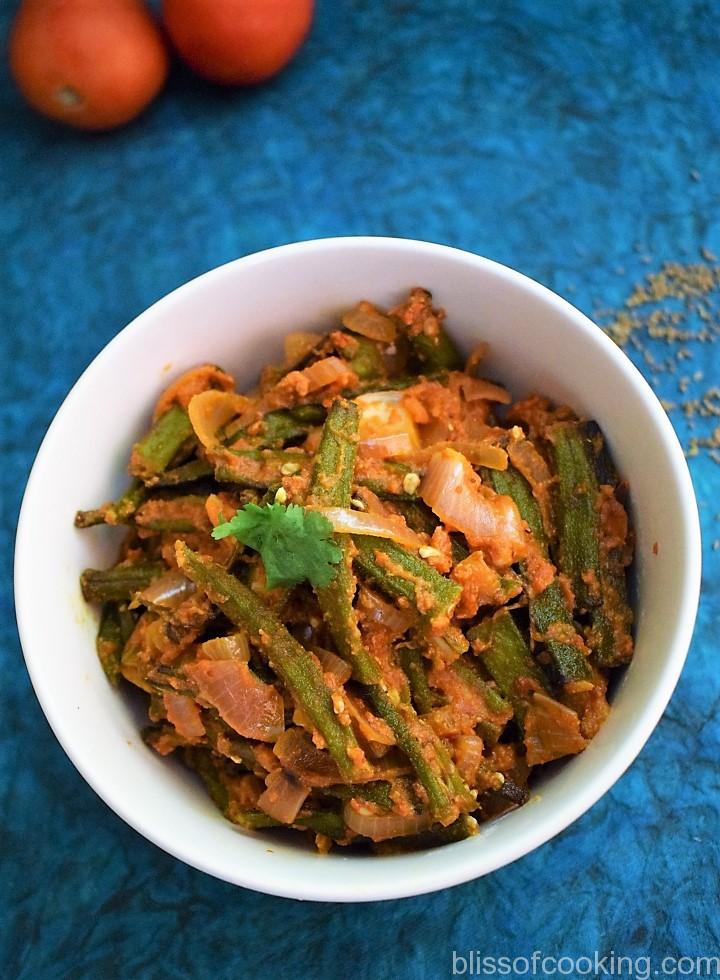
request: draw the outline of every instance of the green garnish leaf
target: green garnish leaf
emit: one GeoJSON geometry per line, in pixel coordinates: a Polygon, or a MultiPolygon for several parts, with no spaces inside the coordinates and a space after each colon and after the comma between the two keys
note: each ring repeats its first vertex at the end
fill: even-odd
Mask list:
{"type": "Polygon", "coordinates": [[[277,503],[261,506],[249,502],[228,521],[217,526],[212,532],[213,538],[220,539],[232,535],[247,546],[259,552],[265,569],[268,587],[291,586],[307,580],[315,587],[326,587],[336,574],[336,566],[342,555],[340,547],[332,540],[333,526],[322,514],[293,504],[287,506],[277,503]]]}

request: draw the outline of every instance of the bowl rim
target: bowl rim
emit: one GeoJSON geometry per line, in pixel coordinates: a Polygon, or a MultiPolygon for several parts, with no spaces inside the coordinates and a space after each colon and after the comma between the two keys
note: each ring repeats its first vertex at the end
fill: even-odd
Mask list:
{"type": "Polygon", "coordinates": [[[96,794],[134,830],[182,862],[227,882],[272,895],[307,900],[345,902],[385,900],[418,895],[459,884],[487,874],[527,854],[565,829],[602,797],[634,761],[658,723],[677,684],[690,645],[699,601],[701,577],[701,534],[697,503],[685,456],[669,418],[645,378],[619,347],[587,316],[556,293],[526,275],[493,260],[459,248],[420,240],[381,236],[329,236],[277,246],[232,260],[191,279],[154,302],[120,330],[90,362],[65,396],[45,434],[32,467],[23,497],[16,531],[14,581],[16,618],[25,662],[38,701],[51,728],[72,763],[96,794]],[[211,861],[200,860],[165,842],[140,813],[129,811],[125,799],[115,794],[111,782],[84,765],[53,704],[52,693],[33,656],[28,627],[33,611],[24,583],[29,581],[30,550],[23,546],[41,458],[70,404],[81,396],[91,374],[142,330],[145,320],[184,298],[191,292],[232,275],[238,266],[248,269],[280,258],[329,249],[338,251],[379,247],[400,252],[411,250],[435,254],[484,269],[553,306],[593,343],[602,347],[616,369],[624,375],[647,406],[678,483],[682,504],[679,519],[684,556],[676,618],[666,645],[667,652],[661,672],[626,740],[563,808],[547,817],[515,844],[486,854],[481,869],[476,861],[450,862],[433,870],[427,867],[407,883],[400,874],[377,877],[372,888],[359,893],[343,879],[339,863],[337,877],[330,883],[279,874],[276,867],[271,879],[257,867],[238,875],[211,861]]]}

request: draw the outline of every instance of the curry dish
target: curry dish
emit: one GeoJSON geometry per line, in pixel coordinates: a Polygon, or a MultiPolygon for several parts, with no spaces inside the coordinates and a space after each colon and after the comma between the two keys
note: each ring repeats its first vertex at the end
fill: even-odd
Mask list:
{"type": "Polygon", "coordinates": [[[361,301],[328,333],[297,332],[286,338],[284,364],[266,366],[256,388],[241,395],[229,373],[209,363],[188,371],[161,394],[148,432],[132,449],[129,466],[132,483],[120,499],[77,515],[76,526],[116,525],[124,529],[117,562],[110,570],[85,570],[80,583],[86,601],[101,604],[97,651],[109,681],[139,687],[148,697],[147,745],[162,756],[176,753],[200,777],[223,816],[245,830],[286,827],[312,835],[319,850],[352,843],[384,852],[454,842],[477,833],[478,824],[527,802],[533,769],[583,751],[608,716],[607,687],[611,672],[631,660],[633,648],[626,580],[632,553],[625,494],[597,425],[536,393],[514,403],[506,388],[482,377],[486,346],[480,344],[463,365],[428,291],[418,288],[388,313],[361,301]]]}

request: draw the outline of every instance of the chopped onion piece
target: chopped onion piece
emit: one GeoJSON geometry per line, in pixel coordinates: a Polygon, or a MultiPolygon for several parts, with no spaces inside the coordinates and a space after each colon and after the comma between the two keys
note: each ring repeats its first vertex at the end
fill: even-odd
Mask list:
{"type": "Polygon", "coordinates": [[[547,463],[531,441],[521,436],[520,438],[511,438],[508,445],[508,454],[513,465],[525,478],[533,488],[541,487],[550,483],[554,479],[547,463]]]}
{"type": "Polygon", "coordinates": [[[474,466],[483,466],[491,469],[506,470],[508,463],[508,456],[506,451],[497,446],[481,441],[466,442],[454,441],[443,441],[432,444],[426,448],[410,453],[413,465],[422,466],[430,460],[435,452],[444,449],[452,449],[460,453],[474,466]]]}
{"type": "Polygon", "coordinates": [[[455,739],[454,746],[454,756],[455,762],[462,776],[470,786],[474,786],[477,780],[478,772],[485,762],[483,740],[475,734],[462,734],[455,739]]]}
{"type": "Polygon", "coordinates": [[[355,723],[357,733],[368,742],[373,742],[383,746],[390,746],[396,744],[396,739],[388,725],[384,720],[375,716],[367,709],[362,700],[346,692],[343,696],[348,712],[355,723]]]}
{"type": "Polygon", "coordinates": [[[201,719],[200,708],[194,700],[188,696],[168,692],[163,695],[163,702],[168,720],[173,725],[180,736],[189,740],[194,740],[205,736],[205,729],[201,719]]]}
{"type": "Polygon", "coordinates": [[[310,791],[308,787],[302,785],[296,777],[279,767],[268,774],[265,781],[266,788],[257,801],[257,806],[270,816],[282,823],[289,824],[293,823],[296,818],[310,791]]]}
{"type": "Polygon", "coordinates": [[[360,450],[363,455],[381,459],[396,455],[406,455],[419,448],[421,444],[417,428],[411,413],[402,401],[404,393],[399,391],[369,393],[357,397],[355,401],[360,410],[359,432],[360,450]]]}
{"type": "Polygon", "coordinates": [[[284,705],[282,696],[275,686],[263,682],[251,671],[246,663],[232,660],[211,660],[205,659],[186,665],[185,672],[191,682],[196,685],[200,701],[215,708],[226,723],[242,736],[268,742],[275,741],[284,730],[284,705]]]}
{"type": "Polygon", "coordinates": [[[482,341],[472,350],[466,361],[465,368],[465,373],[472,376],[477,368],[487,355],[489,350],[489,345],[486,341],[482,341]]]}
{"type": "Polygon", "coordinates": [[[216,638],[206,641],[200,645],[200,659],[219,661],[229,660],[247,663],[250,657],[250,650],[248,640],[244,633],[235,633],[229,635],[216,638]]]}
{"type": "Polygon", "coordinates": [[[290,368],[296,365],[313,350],[322,339],[323,334],[305,331],[293,331],[284,338],[283,344],[284,348],[285,367],[290,368]]]}
{"type": "Polygon", "coordinates": [[[342,318],[342,323],[348,330],[370,339],[387,343],[394,341],[397,334],[397,325],[394,320],[378,312],[372,304],[362,301],[358,306],[345,314],[342,318]]]}
{"type": "Polygon", "coordinates": [[[422,537],[408,527],[404,518],[399,515],[380,515],[349,509],[332,507],[320,509],[320,513],[332,523],[334,531],[338,533],[354,533],[390,539],[406,547],[417,549],[427,542],[422,537]]]}
{"type": "Polygon", "coordinates": [[[378,459],[386,459],[394,457],[405,457],[413,453],[417,446],[407,432],[399,432],[379,437],[375,437],[363,440],[359,443],[359,451],[363,456],[378,459]]]}
{"type": "Polygon", "coordinates": [[[380,814],[373,812],[369,806],[363,806],[362,801],[348,801],[344,808],[344,819],[347,826],[357,834],[377,842],[418,833],[428,829],[432,824],[432,816],[428,813],[415,814],[411,816],[402,816],[394,813],[380,814]]]}
{"type": "Polygon", "coordinates": [[[192,426],[198,439],[205,448],[211,450],[217,448],[220,444],[219,432],[236,416],[242,413],[250,403],[248,398],[234,392],[213,390],[208,390],[194,396],[189,403],[188,412],[192,426]]]}
{"type": "Polygon", "coordinates": [[[331,356],[317,361],[300,372],[308,385],[307,391],[311,392],[331,384],[339,379],[348,376],[348,367],[346,362],[337,357],[331,356]]]}
{"type": "Polygon", "coordinates": [[[312,647],[312,651],[317,657],[321,664],[324,673],[328,673],[332,675],[338,685],[343,685],[350,679],[352,672],[348,663],[334,653],[326,649],[319,647],[312,647]]]}
{"type": "Polygon", "coordinates": [[[135,598],[134,603],[164,610],[173,610],[196,591],[196,585],[177,569],[168,572],[155,579],[141,592],[135,598]]]}
{"type": "Polygon", "coordinates": [[[224,392],[232,391],[234,384],[234,378],[215,365],[209,364],[204,364],[190,369],[173,382],[161,395],[155,407],[153,418],[156,420],[175,404],[187,409],[193,397],[208,390],[220,390],[224,392]]]}
{"type": "Polygon", "coordinates": [[[318,749],[307,732],[299,728],[289,728],[279,736],[273,750],[276,757],[284,767],[295,775],[308,787],[323,787],[343,782],[336,763],[327,751],[318,749]]]}
{"type": "Polygon", "coordinates": [[[384,402],[395,403],[400,403],[405,396],[406,390],[382,390],[373,392],[366,392],[356,397],[355,401],[362,410],[371,405],[384,402]]]}
{"type": "Polygon", "coordinates": [[[466,401],[470,403],[480,400],[484,400],[502,403],[503,404],[510,404],[512,399],[509,393],[505,388],[483,379],[475,378],[466,376],[462,376],[459,384],[466,401]]]}
{"type": "Polygon", "coordinates": [[[433,454],[420,487],[420,495],[447,527],[464,533],[471,547],[482,549],[491,563],[499,567],[506,567],[526,555],[528,547],[526,529],[515,503],[510,497],[497,494],[483,485],[465,456],[451,449],[445,449],[433,454]]]}
{"type": "Polygon", "coordinates": [[[414,612],[409,609],[402,609],[386,601],[364,585],[360,585],[358,604],[364,620],[375,623],[385,628],[396,636],[402,635],[415,623],[417,618],[414,612]]]}

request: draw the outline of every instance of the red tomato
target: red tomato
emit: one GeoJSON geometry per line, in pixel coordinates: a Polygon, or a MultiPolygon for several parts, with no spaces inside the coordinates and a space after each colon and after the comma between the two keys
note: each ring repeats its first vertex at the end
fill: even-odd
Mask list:
{"type": "Polygon", "coordinates": [[[194,71],[211,81],[227,85],[253,85],[268,79],[285,67],[301,45],[311,25],[314,5],[313,0],[164,0],[162,10],[166,29],[179,54],[194,71]]]}
{"type": "Polygon", "coordinates": [[[78,128],[90,130],[105,130],[124,124],[136,116],[162,88],[168,73],[168,55],[161,32],[141,0],[24,0],[15,19],[10,36],[10,67],[16,82],[27,101],[44,115],[78,128]]]}

